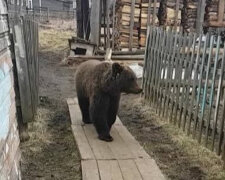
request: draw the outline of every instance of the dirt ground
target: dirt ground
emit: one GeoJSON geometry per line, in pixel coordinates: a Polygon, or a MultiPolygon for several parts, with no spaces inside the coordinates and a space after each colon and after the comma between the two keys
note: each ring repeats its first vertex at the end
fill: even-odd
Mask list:
{"type": "Polygon", "coordinates": [[[30,137],[29,141],[21,143],[22,155],[22,176],[23,180],[48,180],[52,179],[57,180],[70,180],[74,179],[77,180],[81,179],[80,160],[78,152],[73,137],[70,126],[70,121],[69,114],[66,102],[66,98],[75,96],[74,71],[73,69],[60,65],[61,60],[64,58],[66,52],[65,48],[67,45],[67,38],[71,36],[72,32],[69,31],[64,34],[63,31],[45,30],[41,30],[40,35],[40,44],[41,44],[39,57],[40,65],[40,104],[35,121],[29,125],[29,133],[30,137]],[[60,39],[59,34],[63,34],[63,35],[60,39]]]}
{"type": "Polygon", "coordinates": [[[162,172],[166,175],[168,179],[175,180],[202,180],[209,179],[213,180],[218,179],[225,180],[225,174],[223,168],[223,164],[220,158],[205,148],[198,145],[197,142],[188,137],[182,132],[178,129],[164,120],[158,118],[153,109],[150,108],[139,95],[127,95],[123,94],[121,100],[119,114],[119,116],[123,123],[128,129],[135,137],[148,153],[152,157],[155,159],[162,172]]]}
{"type": "MultiPolygon", "coordinates": [[[[66,103],[66,98],[76,96],[74,81],[74,73],[76,69],[76,64],[73,68],[61,64],[62,59],[66,56],[67,40],[74,32],[63,30],[45,29],[41,29],[40,34],[40,104],[35,122],[31,123],[29,127],[30,140],[21,143],[22,157],[22,175],[24,180],[77,180],[81,179],[80,160],[77,148],[74,141],[70,126],[69,112],[66,103]]],[[[155,160],[165,175],[172,180],[193,180],[216,179],[225,179],[225,174],[222,168],[222,162],[215,154],[200,146],[177,129],[164,121],[158,119],[149,106],[145,105],[139,95],[127,95],[123,94],[121,99],[119,117],[129,130],[141,144],[145,149],[155,160]]]]}

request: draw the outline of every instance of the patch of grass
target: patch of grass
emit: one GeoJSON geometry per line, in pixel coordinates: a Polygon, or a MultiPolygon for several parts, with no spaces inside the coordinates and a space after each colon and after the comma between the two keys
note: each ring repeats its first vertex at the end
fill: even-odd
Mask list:
{"type": "Polygon", "coordinates": [[[40,50],[44,52],[45,51],[62,51],[69,47],[68,43],[68,39],[75,35],[75,32],[70,30],[66,30],[48,29],[40,29],[39,32],[39,38],[40,46],[40,50]]]}
{"type": "Polygon", "coordinates": [[[206,178],[209,180],[224,180],[225,178],[225,171],[223,168],[223,163],[222,159],[213,152],[208,149],[202,145],[198,144],[197,140],[192,139],[192,136],[188,137],[182,130],[177,127],[173,126],[173,125],[168,123],[161,119],[159,120],[158,118],[157,122],[161,124],[166,131],[171,137],[174,142],[181,148],[182,148],[184,152],[188,154],[192,160],[192,161],[196,161],[196,164],[199,164],[206,174],[206,178]]]}

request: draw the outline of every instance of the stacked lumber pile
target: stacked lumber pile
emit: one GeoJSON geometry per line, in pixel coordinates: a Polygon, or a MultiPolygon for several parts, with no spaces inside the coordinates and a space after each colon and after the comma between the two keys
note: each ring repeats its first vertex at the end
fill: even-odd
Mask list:
{"type": "MultiPolygon", "coordinates": [[[[207,0],[206,3],[206,7],[205,20],[209,25],[210,23],[211,22],[217,22],[218,20],[218,11],[220,4],[219,5],[219,0],[207,0]]],[[[225,21],[225,18],[222,20],[225,21]]]]}
{"type": "Polygon", "coordinates": [[[181,21],[184,30],[185,32],[189,32],[194,31],[196,26],[197,15],[198,1],[200,0],[183,0],[183,7],[184,5],[183,9],[181,17],[182,15],[182,23],[181,21]]]}
{"type": "MultiPolygon", "coordinates": [[[[150,17],[149,17],[148,16],[148,12],[149,0],[142,0],[141,5],[141,19],[140,17],[141,22],[140,33],[140,38],[139,43],[140,47],[145,47],[147,31],[147,25],[148,17],[150,21],[150,23],[152,23],[153,19],[154,4],[152,1],[151,6],[151,10],[150,8],[151,14],[150,12],[150,17]]],[[[156,8],[156,13],[155,20],[154,24],[157,25],[159,24],[159,21],[157,16],[159,9],[160,4],[160,0],[157,0],[157,2],[155,6],[156,8]]]]}
{"type": "MultiPolygon", "coordinates": [[[[116,14],[117,18],[116,27],[119,34],[115,41],[116,47],[127,48],[129,47],[130,33],[131,13],[132,0],[117,0],[116,5],[116,14]]],[[[135,2],[134,17],[133,36],[132,41],[133,39],[133,43],[132,47],[137,48],[139,47],[139,40],[140,20],[140,1],[142,0],[136,0],[135,2]]]]}
{"type": "MultiPolygon", "coordinates": [[[[158,14],[159,20],[159,24],[163,26],[173,26],[175,25],[176,13],[176,8],[177,10],[176,4],[176,0],[162,0],[160,6],[159,12],[158,14]]],[[[179,3],[177,22],[177,26],[180,26],[181,24],[181,12],[183,8],[183,0],[180,0],[179,3]]]]}
{"type": "Polygon", "coordinates": [[[218,6],[219,0],[208,0],[206,4],[206,11],[205,20],[208,22],[213,21],[217,21],[218,19],[217,13],[218,11],[218,6]]]}

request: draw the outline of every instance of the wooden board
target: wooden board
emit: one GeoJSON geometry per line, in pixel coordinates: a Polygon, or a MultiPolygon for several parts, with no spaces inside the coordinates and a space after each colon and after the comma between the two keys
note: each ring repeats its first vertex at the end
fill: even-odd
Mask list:
{"type": "Polygon", "coordinates": [[[99,175],[98,168],[96,160],[84,160],[81,162],[82,170],[82,179],[85,180],[100,180],[99,175]]]}
{"type": "Polygon", "coordinates": [[[124,180],[142,180],[142,179],[141,175],[136,166],[135,162],[131,160],[119,160],[119,164],[121,169],[122,175],[123,173],[124,180]]]}
{"type": "Polygon", "coordinates": [[[71,121],[72,125],[81,125],[83,124],[82,119],[81,112],[79,108],[76,107],[78,107],[78,103],[77,99],[68,98],[67,101],[67,102],[69,106],[69,110],[71,118],[71,121]]]}
{"type": "Polygon", "coordinates": [[[84,127],[84,131],[88,139],[90,146],[91,147],[94,154],[97,160],[98,159],[107,159],[111,160],[116,158],[115,157],[108,145],[109,143],[102,141],[99,140],[95,129],[93,125],[85,125],[84,127]]]}
{"type": "Polygon", "coordinates": [[[80,155],[82,160],[91,159],[95,159],[95,157],[91,149],[91,147],[90,147],[87,139],[83,129],[82,126],[76,126],[72,125],[72,129],[74,136],[75,138],[76,136],[76,141],[77,145],[79,148],[80,155]]]}
{"type": "Polygon", "coordinates": [[[98,163],[99,170],[100,176],[101,179],[106,180],[123,180],[123,177],[117,160],[99,160],[98,163]]]}
{"type": "Polygon", "coordinates": [[[72,130],[81,156],[82,176],[83,180],[103,180],[107,179],[116,180],[135,180],[144,179],[149,180],[160,179],[158,180],[165,179],[154,160],[150,157],[135,139],[123,125],[118,116],[116,122],[112,128],[111,133],[115,141],[111,142],[106,142],[99,140],[95,129],[92,124],[84,124],[80,121],[82,121],[78,103],[77,104],[77,99],[68,99],[67,101],[69,108],[72,125],[72,130]]]}

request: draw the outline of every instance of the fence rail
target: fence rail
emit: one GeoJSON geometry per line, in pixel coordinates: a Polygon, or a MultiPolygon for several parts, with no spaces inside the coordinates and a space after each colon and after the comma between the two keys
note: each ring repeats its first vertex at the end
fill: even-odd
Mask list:
{"type": "Polygon", "coordinates": [[[225,47],[220,36],[216,36],[208,34],[201,34],[198,36],[194,33],[187,34],[170,30],[166,31],[161,28],[151,26],[148,30],[148,37],[146,47],[143,80],[144,98],[149,102],[151,106],[155,107],[157,113],[161,116],[169,119],[167,120],[180,128],[199,142],[214,151],[219,155],[224,151],[224,132],[225,110],[225,97],[224,93],[225,87],[225,47]]]}

